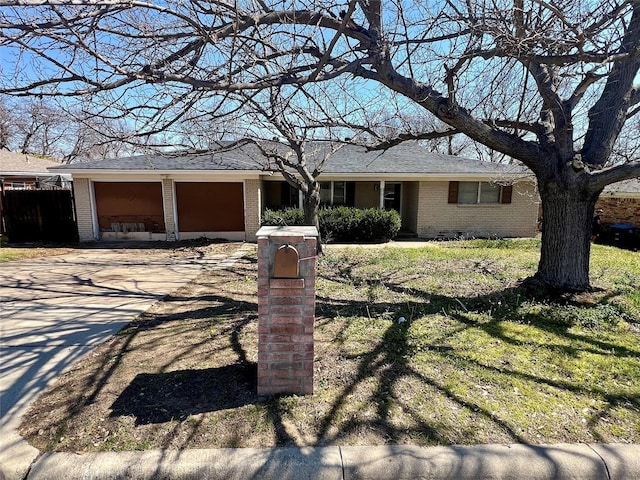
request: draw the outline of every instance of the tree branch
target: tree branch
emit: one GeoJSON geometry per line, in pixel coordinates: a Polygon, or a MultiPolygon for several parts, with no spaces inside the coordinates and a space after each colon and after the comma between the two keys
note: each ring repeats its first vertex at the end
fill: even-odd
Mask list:
{"type": "Polygon", "coordinates": [[[610,184],[622,181],[636,178],[640,178],[640,161],[635,161],[615,166],[608,169],[602,170],[596,173],[592,173],[590,182],[592,186],[598,189],[601,189],[610,184]]]}
{"type": "Polygon", "coordinates": [[[457,130],[452,129],[444,131],[437,131],[417,133],[402,133],[392,138],[365,146],[368,151],[386,150],[407,141],[426,140],[431,140],[448,137],[461,133],[457,130]]]}
{"type": "Polygon", "coordinates": [[[328,61],[335,46],[339,38],[344,32],[348,24],[355,9],[356,3],[357,0],[350,0],[349,4],[346,11],[342,17],[342,20],[340,25],[336,31],[328,47],[314,70],[309,77],[309,81],[311,82],[315,81],[317,77],[328,61]]]}
{"type": "MultiPolygon", "coordinates": [[[[614,144],[626,120],[627,111],[633,99],[633,83],[640,67],[640,58],[634,55],[615,62],[602,93],[598,100],[589,111],[589,126],[585,138],[582,155],[589,164],[604,165],[612,152],[614,144]]],[[[640,43],[640,4],[632,1],[632,15],[618,52],[623,55],[629,52],[637,52],[637,47],[640,43]]]]}

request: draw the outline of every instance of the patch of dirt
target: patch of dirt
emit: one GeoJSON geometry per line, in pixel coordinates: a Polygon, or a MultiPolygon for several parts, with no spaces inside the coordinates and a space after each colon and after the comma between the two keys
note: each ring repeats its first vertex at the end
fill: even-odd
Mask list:
{"type": "Polygon", "coordinates": [[[201,257],[228,254],[232,253],[237,250],[240,243],[223,240],[213,240],[205,238],[190,240],[183,240],[171,242],[161,241],[103,241],[85,244],[79,244],[78,248],[95,249],[114,249],[124,254],[130,251],[134,253],[141,251],[159,252],[164,251],[178,256],[201,257]]]}
{"type": "MultiPolygon", "coordinates": [[[[254,391],[257,351],[247,345],[257,345],[257,309],[254,264],[252,260],[241,260],[232,270],[208,272],[156,304],[127,327],[79,361],[39,398],[25,416],[21,429],[22,435],[40,449],[73,451],[145,449],[153,446],[174,447],[211,445],[211,434],[218,440],[228,437],[218,432],[216,417],[223,417],[227,409],[249,407],[257,401],[254,391]],[[207,417],[208,428],[201,432],[199,426],[207,417]]],[[[177,255],[212,255],[237,250],[238,244],[180,245],[171,253],[177,255]]]]}
{"type": "Polygon", "coordinates": [[[169,252],[171,256],[180,257],[198,258],[211,257],[230,254],[237,250],[240,244],[239,242],[229,242],[225,240],[214,240],[202,238],[191,240],[170,242],[128,241],[104,241],[92,243],[83,243],[72,245],[45,245],[33,243],[15,244],[0,243],[0,258],[4,257],[6,261],[10,261],[71,253],[77,250],[87,249],[92,250],[113,249],[118,251],[124,259],[127,255],[138,256],[140,251],[152,252],[169,252]]]}

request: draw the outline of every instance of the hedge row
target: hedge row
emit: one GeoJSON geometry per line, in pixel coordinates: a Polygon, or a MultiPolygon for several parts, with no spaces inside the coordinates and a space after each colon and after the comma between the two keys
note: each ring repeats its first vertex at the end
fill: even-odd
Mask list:
{"type": "MultiPolygon", "coordinates": [[[[394,210],[383,210],[375,208],[365,209],[360,209],[348,207],[337,207],[333,208],[323,208],[318,211],[321,236],[324,242],[384,242],[393,238],[399,233],[401,222],[400,215],[394,210]]],[[[284,210],[266,210],[263,216],[262,225],[279,226],[304,225],[304,212],[300,209],[286,209],[284,210]]]]}

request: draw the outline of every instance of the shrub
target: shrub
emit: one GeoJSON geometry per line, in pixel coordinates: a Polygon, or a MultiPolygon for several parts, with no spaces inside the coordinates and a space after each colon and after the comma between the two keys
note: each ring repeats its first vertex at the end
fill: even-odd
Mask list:
{"type": "Polygon", "coordinates": [[[393,210],[386,211],[374,208],[368,209],[358,209],[346,207],[322,209],[319,216],[321,230],[324,238],[339,242],[370,242],[387,241],[396,236],[400,228],[401,223],[399,214],[393,210]]]}
{"type": "MultiPolygon", "coordinates": [[[[383,242],[395,237],[399,231],[401,223],[400,215],[394,210],[381,210],[376,208],[364,209],[359,209],[348,207],[336,207],[334,208],[323,208],[319,210],[320,233],[324,241],[345,242],[383,242]]],[[[280,226],[291,225],[303,225],[304,215],[302,209],[286,209],[281,211],[266,210],[263,216],[262,225],[280,226]]]]}
{"type": "Polygon", "coordinates": [[[285,226],[304,225],[304,212],[300,209],[287,208],[283,210],[274,210],[266,209],[262,217],[262,226],[285,226]]]}

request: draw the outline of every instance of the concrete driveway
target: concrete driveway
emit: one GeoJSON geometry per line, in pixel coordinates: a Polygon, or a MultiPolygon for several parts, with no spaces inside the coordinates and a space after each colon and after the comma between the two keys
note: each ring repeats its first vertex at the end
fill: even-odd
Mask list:
{"type": "Polygon", "coordinates": [[[157,301],[194,278],[205,269],[225,267],[246,251],[243,247],[230,257],[224,255],[202,256],[196,252],[168,249],[96,248],[92,249],[79,249],[67,254],[0,264],[0,466],[6,477],[14,476],[9,464],[24,465],[26,459],[37,456],[38,452],[21,439],[16,430],[26,409],[44,389],[75,361],[116,332],[157,301]]]}

